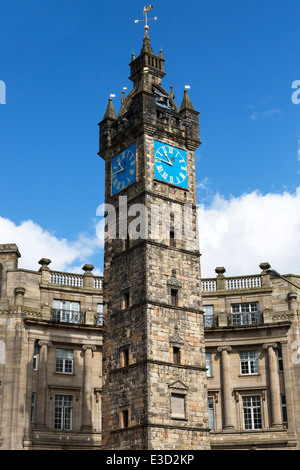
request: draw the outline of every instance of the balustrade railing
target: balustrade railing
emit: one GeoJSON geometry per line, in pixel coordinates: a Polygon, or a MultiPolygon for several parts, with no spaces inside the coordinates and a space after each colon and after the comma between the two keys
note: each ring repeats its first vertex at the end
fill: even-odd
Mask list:
{"type": "Polygon", "coordinates": [[[83,287],[83,275],[76,274],[51,271],[50,282],[52,284],[61,285],[59,286],[78,287],[83,287]]]}
{"type": "Polygon", "coordinates": [[[252,289],[255,288],[260,288],[261,286],[261,277],[259,276],[246,276],[248,277],[227,278],[226,281],[226,286],[227,290],[252,289]]]}
{"type": "Polygon", "coordinates": [[[205,292],[212,292],[217,290],[217,286],[216,281],[215,279],[203,279],[201,283],[202,285],[202,291],[205,292]]]}
{"type": "MultiPolygon", "coordinates": [[[[261,278],[260,274],[255,276],[235,277],[225,278],[224,276],[224,281],[223,286],[225,286],[225,289],[229,291],[233,290],[254,289],[261,288],[261,278]]],[[[216,278],[205,278],[201,280],[202,293],[209,292],[214,292],[218,290],[218,283],[216,278]]]]}
{"type": "MultiPolygon", "coordinates": [[[[84,275],[72,273],[68,273],[55,271],[51,271],[50,276],[50,284],[66,287],[71,287],[80,288],[84,287],[84,275]]],[[[94,276],[94,289],[102,289],[102,276],[94,276]]]]}

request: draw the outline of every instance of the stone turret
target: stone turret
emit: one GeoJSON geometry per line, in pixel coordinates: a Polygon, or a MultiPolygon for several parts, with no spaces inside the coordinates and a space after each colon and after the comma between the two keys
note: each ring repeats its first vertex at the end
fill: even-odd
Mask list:
{"type": "Polygon", "coordinates": [[[14,270],[18,268],[18,260],[21,256],[18,248],[16,244],[1,244],[0,247],[0,298],[5,295],[6,291],[6,283],[7,271],[14,270]]]}

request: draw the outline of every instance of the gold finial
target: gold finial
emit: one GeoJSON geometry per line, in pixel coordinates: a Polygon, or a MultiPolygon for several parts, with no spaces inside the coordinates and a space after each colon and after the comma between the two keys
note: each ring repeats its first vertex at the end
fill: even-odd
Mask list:
{"type": "Polygon", "coordinates": [[[141,20],[134,20],[136,24],[137,23],[143,21],[145,21],[145,27],[144,25],[145,33],[146,34],[147,34],[149,29],[148,22],[150,20],[157,20],[157,17],[152,18],[148,18],[147,13],[154,8],[153,7],[151,4],[146,8],[145,6],[143,12],[145,19],[141,20]]]}

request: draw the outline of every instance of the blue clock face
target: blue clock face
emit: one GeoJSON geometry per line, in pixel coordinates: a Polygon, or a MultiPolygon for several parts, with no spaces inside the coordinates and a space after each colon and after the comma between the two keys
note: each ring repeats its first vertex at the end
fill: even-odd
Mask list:
{"type": "Polygon", "coordinates": [[[187,164],[187,155],[186,151],[154,140],[154,150],[155,172],[155,178],[166,183],[188,189],[187,164]]]}
{"type": "Polygon", "coordinates": [[[111,168],[111,186],[112,196],[128,186],[132,183],[136,181],[136,158],[135,143],[133,145],[116,156],[112,159],[111,168]]]}

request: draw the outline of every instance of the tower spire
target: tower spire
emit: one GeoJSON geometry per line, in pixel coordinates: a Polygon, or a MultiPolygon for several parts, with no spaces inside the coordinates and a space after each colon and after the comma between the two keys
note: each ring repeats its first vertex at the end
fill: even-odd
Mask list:
{"type": "Polygon", "coordinates": [[[116,119],[116,115],[113,103],[112,96],[110,96],[105,114],[103,118],[104,119],[109,119],[114,120],[116,119]]]}

